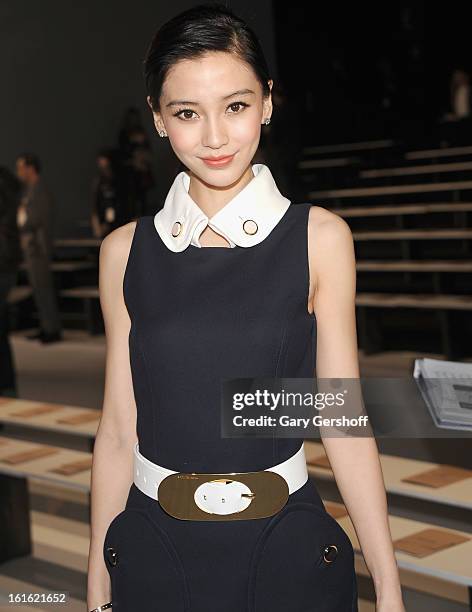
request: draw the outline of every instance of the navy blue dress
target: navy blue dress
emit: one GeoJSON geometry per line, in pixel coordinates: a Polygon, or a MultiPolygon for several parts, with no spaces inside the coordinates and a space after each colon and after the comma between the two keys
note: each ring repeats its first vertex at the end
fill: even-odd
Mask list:
{"type": "MultiPolygon", "coordinates": [[[[310,204],[292,204],[270,234],[260,243],[248,248],[204,247],[189,246],[183,252],[172,252],[165,246],[154,226],[152,215],[138,218],[124,277],[124,298],[132,322],[129,338],[130,361],[137,409],[137,432],[140,451],[147,459],[178,472],[230,472],[261,470],[286,460],[299,449],[303,439],[222,438],[220,434],[220,379],[242,377],[313,377],[316,357],[316,318],[307,311],[309,280],[307,231],[310,204]]],[[[357,588],[352,544],[344,530],[326,511],[314,483],[310,480],[290,496],[285,508],[270,518],[227,521],[190,521],[175,519],[132,483],[125,509],[112,520],[105,537],[103,553],[111,579],[114,612],[134,612],[138,609],[167,612],[357,612],[357,588]],[[323,558],[324,547],[333,544],[339,549],[336,559],[328,564],[323,558]]]]}

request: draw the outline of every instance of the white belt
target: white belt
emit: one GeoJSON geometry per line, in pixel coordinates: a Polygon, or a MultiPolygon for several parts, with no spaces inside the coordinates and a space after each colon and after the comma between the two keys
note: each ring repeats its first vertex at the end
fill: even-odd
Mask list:
{"type": "MultiPolygon", "coordinates": [[[[208,481],[201,484],[194,493],[194,500],[199,509],[210,514],[224,515],[241,512],[250,505],[253,494],[245,483],[237,480],[238,474],[242,475],[255,473],[232,473],[219,473],[229,476],[235,476],[232,480],[208,481]]],[[[180,473],[156,464],[145,457],[139,452],[139,442],[134,445],[134,485],[148,496],[159,501],[159,485],[169,476],[180,473]]],[[[308,479],[304,445],[303,442],[300,449],[288,459],[261,472],[272,472],[281,476],[288,486],[288,494],[293,493],[304,485],[308,479]]],[[[190,480],[195,473],[190,473],[181,477],[190,480]]]]}

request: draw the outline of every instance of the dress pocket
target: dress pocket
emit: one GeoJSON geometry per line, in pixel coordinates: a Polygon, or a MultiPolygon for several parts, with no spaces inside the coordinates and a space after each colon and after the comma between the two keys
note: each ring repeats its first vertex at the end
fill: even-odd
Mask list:
{"type": "Polygon", "coordinates": [[[352,612],[354,595],[353,589],[355,584],[354,555],[352,545],[346,533],[333,517],[324,510],[309,502],[297,502],[287,505],[269,521],[258,540],[252,555],[248,587],[248,612],[280,612],[288,610],[292,612],[352,612]]]}
{"type": "Polygon", "coordinates": [[[113,609],[122,612],[134,612],[141,607],[145,610],[186,612],[190,609],[188,588],[183,565],[174,545],[166,532],[150,518],[146,510],[134,508],[126,508],[111,521],[104,539],[103,552],[105,563],[110,575],[113,609]]]}

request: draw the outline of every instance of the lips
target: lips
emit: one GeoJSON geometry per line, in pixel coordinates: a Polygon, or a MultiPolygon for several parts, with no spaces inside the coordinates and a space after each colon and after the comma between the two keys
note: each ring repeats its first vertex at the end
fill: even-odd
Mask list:
{"type": "Polygon", "coordinates": [[[205,161],[219,161],[227,159],[228,159],[233,156],[231,155],[227,155],[229,156],[212,157],[208,158],[201,158],[205,161]]]}
{"type": "Polygon", "coordinates": [[[231,162],[234,157],[235,154],[232,155],[206,158],[201,158],[204,163],[210,166],[222,166],[227,164],[231,162]]]}

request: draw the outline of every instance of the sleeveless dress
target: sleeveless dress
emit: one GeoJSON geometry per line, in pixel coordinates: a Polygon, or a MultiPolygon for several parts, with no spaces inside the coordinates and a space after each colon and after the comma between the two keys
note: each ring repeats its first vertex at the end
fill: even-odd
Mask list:
{"type": "MultiPolygon", "coordinates": [[[[307,311],[309,282],[307,227],[310,204],[291,204],[267,237],[250,248],[209,247],[199,248],[192,244],[178,254],[169,250],[160,238],[151,215],[138,218],[126,268],[123,285],[125,302],[132,322],[129,337],[130,362],[137,409],[137,433],[140,453],[155,463],[182,472],[230,472],[262,470],[286,460],[300,448],[303,439],[222,438],[220,434],[220,379],[227,377],[314,377],[316,357],[316,318],[307,311]]],[[[357,589],[353,549],[347,534],[326,510],[311,479],[289,496],[287,504],[275,516],[250,520],[210,521],[179,520],[166,513],[158,503],[131,484],[125,509],[112,520],[104,538],[103,554],[111,580],[113,612],[155,611],[162,612],[357,612],[357,589]],[[333,544],[339,549],[335,560],[328,564],[323,557],[324,547],[333,544]]]]}

